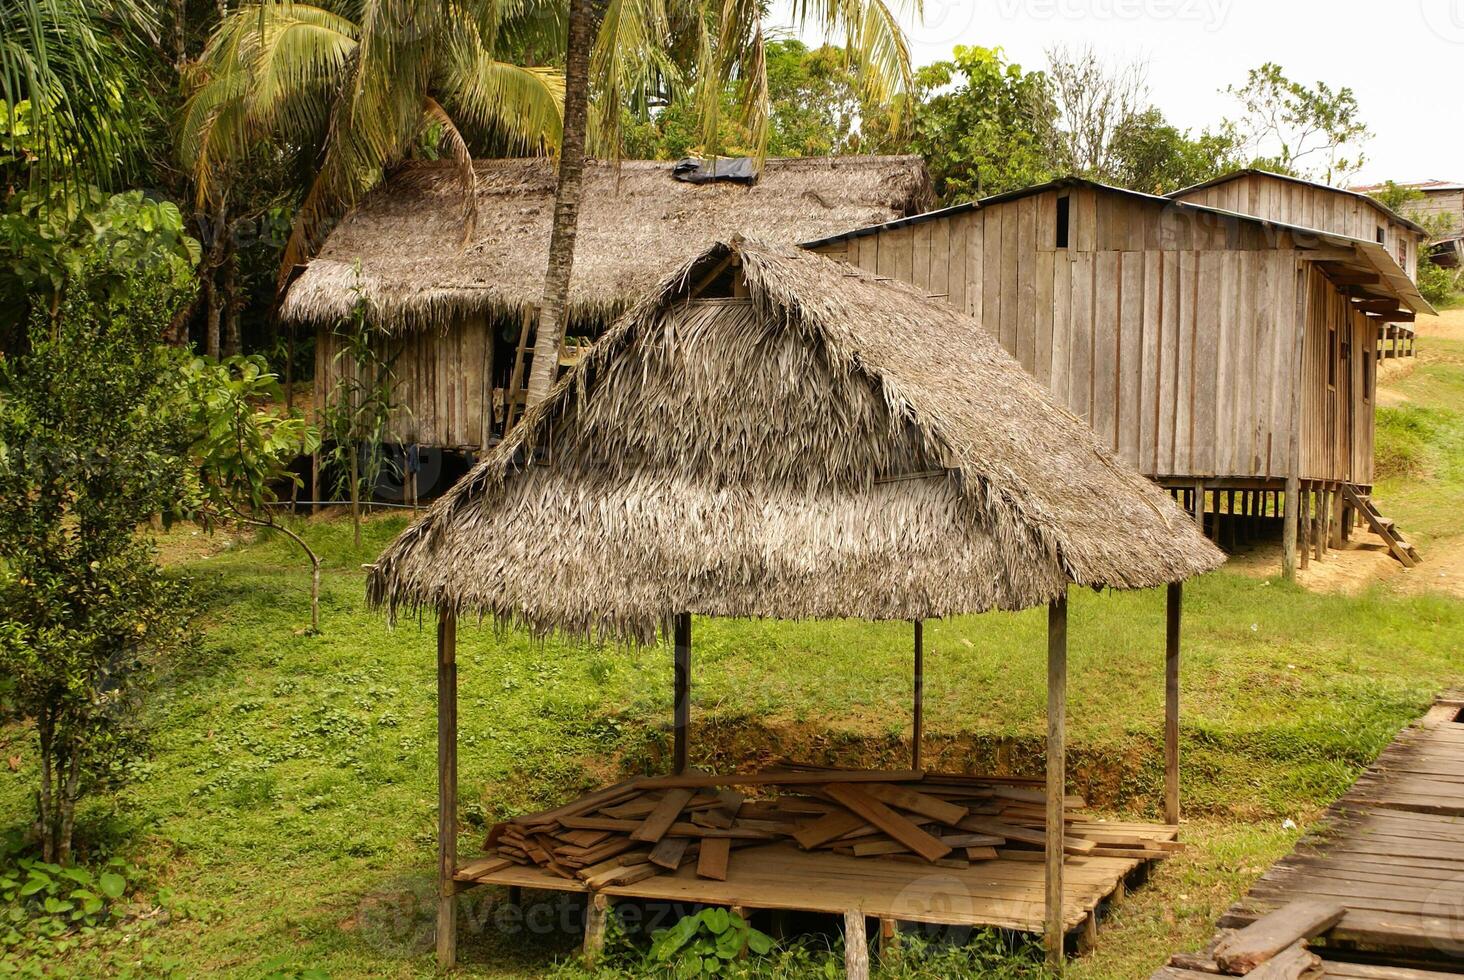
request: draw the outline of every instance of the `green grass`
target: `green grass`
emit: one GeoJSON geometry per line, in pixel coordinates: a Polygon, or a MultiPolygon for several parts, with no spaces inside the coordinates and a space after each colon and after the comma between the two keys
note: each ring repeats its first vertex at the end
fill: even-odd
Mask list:
{"type": "MultiPolygon", "coordinates": [[[[363,548],[352,548],[348,523],[310,522],[305,532],[326,557],[322,636],[305,635],[307,571],[287,540],[267,537],[205,557],[192,534],[178,531],[166,544],[207,601],[208,638],[199,661],[181,665],[151,706],[158,748],[140,780],[114,800],[92,802],[83,813],[85,839],[142,865],[136,923],[105,939],[84,942],[47,968],[63,975],[205,973],[263,977],[314,967],[336,976],[427,976],[435,827],[434,624],[405,621],[392,630],[364,609],[361,568],[403,524],[402,517],[371,520],[363,548]]],[[[1219,912],[1296,839],[1285,819],[1306,825],[1440,689],[1463,683],[1464,601],[1375,588],[1356,598],[1310,594],[1281,582],[1220,572],[1186,587],[1183,708],[1188,852],[1162,865],[1103,930],[1098,950],[1074,964],[1070,976],[1109,980],[1147,975],[1171,950],[1201,946],[1219,912]]],[[[461,772],[465,854],[496,816],[557,802],[623,772],[656,770],[669,750],[671,659],[666,650],[587,649],[464,625],[460,630],[461,772]]],[[[910,696],[910,627],[850,622],[803,624],[696,620],[693,761],[719,767],[780,757],[870,765],[904,760],[910,696]]],[[[1070,764],[1076,786],[1109,813],[1154,817],[1158,807],[1162,694],[1162,595],[1074,593],[1071,613],[1070,764]]],[[[1045,695],[1043,616],[1031,613],[961,618],[927,625],[927,752],[939,766],[1039,771],[1045,695]]],[[[1379,441],[1402,446],[1418,467],[1379,488],[1388,510],[1424,539],[1456,534],[1464,492],[1464,347],[1430,341],[1435,355],[1399,385],[1411,402],[1387,415],[1379,441]]],[[[542,976],[575,950],[573,929],[476,928],[494,914],[489,893],[475,893],[463,948],[468,973],[496,977],[542,976]]],[[[19,756],[18,772],[0,768],[0,832],[25,824],[36,761],[28,732],[0,728],[0,757],[19,756]]]]}

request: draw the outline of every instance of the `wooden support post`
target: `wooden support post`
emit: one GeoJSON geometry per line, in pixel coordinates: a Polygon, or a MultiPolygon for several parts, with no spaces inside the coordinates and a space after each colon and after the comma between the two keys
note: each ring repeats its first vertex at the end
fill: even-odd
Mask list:
{"type": "Polygon", "coordinates": [[[1046,762],[1045,920],[1044,942],[1049,966],[1060,972],[1064,957],[1063,877],[1065,818],[1064,806],[1065,786],[1065,735],[1067,648],[1067,599],[1066,594],[1049,605],[1048,632],[1047,755],[1046,762]]]}
{"type": "Polygon", "coordinates": [[[1326,557],[1326,491],[1316,491],[1312,504],[1312,546],[1313,556],[1319,561],[1326,557]]]}
{"type": "Polygon", "coordinates": [[[675,616],[674,625],[675,691],[674,718],[674,772],[681,773],[686,770],[688,763],[688,743],[690,720],[691,680],[691,622],[689,613],[680,613],[675,616]]]}
{"type": "Polygon", "coordinates": [[[880,918],[879,948],[879,959],[883,962],[893,962],[899,953],[900,941],[897,920],[890,918],[880,918]]]}
{"type": "Polygon", "coordinates": [[[1304,570],[1309,568],[1312,549],[1311,526],[1311,491],[1308,487],[1299,491],[1297,502],[1297,518],[1299,529],[1300,543],[1300,567],[1304,570]]]}
{"type": "Polygon", "coordinates": [[[915,619],[913,627],[914,649],[913,723],[912,744],[912,769],[919,770],[922,764],[923,718],[923,621],[915,619]]]}
{"type": "Polygon", "coordinates": [[[457,718],[456,626],[455,613],[444,607],[439,609],[437,641],[438,663],[438,792],[439,826],[438,909],[436,939],[437,962],[440,970],[447,971],[455,968],[457,948],[457,890],[454,878],[457,861],[457,718]]]}
{"type": "Polygon", "coordinates": [[[1296,524],[1297,500],[1301,494],[1301,480],[1289,475],[1285,480],[1285,513],[1281,525],[1281,574],[1289,579],[1296,579],[1296,542],[1297,528],[1296,524]]]}
{"type": "Polygon", "coordinates": [[[1204,482],[1196,482],[1191,495],[1191,510],[1195,521],[1202,534],[1204,530],[1205,488],[1204,482]]]}
{"type": "Polygon", "coordinates": [[[1182,608],[1182,585],[1176,582],[1168,585],[1166,609],[1165,686],[1164,750],[1165,779],[1164,802],[1165,823],[1177,826],[1180,818],[1180,789],[1179,774],[1180,758],[1179,735],[1180,655],[1181,612],[1182,608]]]}
{"type": "Polygon", "coordinates": [[[588,900],[586,912],[586,923],[582,953],[582,959],[586,968],[594,968],[604,948],[609,911],[608,897],[602,893],[596,893],[588,900]]]}
{"type": "Polygon", "coordinates": [[[1329,544],[1335,550],[1340,550],[1348,535],[1344,523],[1344,504],[1342,491],[1338,489],[1330,493],[1329,526],[1330,531],[1329,544]]]}
{"type": "Polygon", "coordinates": [[[845,963],[847,980],[868,980],[870,967],[864,914],[862,910],[855,909],[844,912],[845,963]]]}

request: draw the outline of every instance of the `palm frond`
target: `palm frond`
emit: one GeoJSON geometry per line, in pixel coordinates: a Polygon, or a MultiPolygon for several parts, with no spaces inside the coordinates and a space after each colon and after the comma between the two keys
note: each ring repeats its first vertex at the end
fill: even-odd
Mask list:
{"type": "Polygon", "coordinates": [[[476,175],[470,150],[453,120],[438,102],[429,96],[424,101],[424,124],[436,124],[443,129],[442,141],[447,146],[462,186],[463,198],[462,231],[462,243],[465,247],[472,239],[476,231],[477,217],[476,175]]]}

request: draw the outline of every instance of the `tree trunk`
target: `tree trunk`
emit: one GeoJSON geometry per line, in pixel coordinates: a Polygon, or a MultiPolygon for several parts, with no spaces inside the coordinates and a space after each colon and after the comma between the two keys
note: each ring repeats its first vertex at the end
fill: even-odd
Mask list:
{"type": "Polygon", "coordinates": [[[54,726],[49,714],[43,712],[38,722],[41,773],[38,800],[38,821],[42,844],[42,859],[47,862],[55,862],[55,842],[53,812],[53,777],[55,770],[53,759],[54,726]]]}
{"type": "Polygon", "coordinates": [[[242,353],[242,343],[240,319],[240,299],[238,295],[238,252],[233,246],[232,228],[221,230],[227,232],[221,270],[222,282],[221,286],[223,326],[222,352],[225,357],[236,356],[242,353]]]}
{"type": "Polygon", "coordinates": [[[72,863],[73,841],[76,803],[79,795],[80,777],[80,746],[71,745],[69,751],[68,770],[61,794],[55,863],[65,866],[72,863]]]}
{"type": "Polygon", "coordinates": [[[545,398],[556,380],[560,347],[566,330],[566,310],[576,241],[586,143],[590,55],[603,0],[570,0],[566,62],[564,114],[555,206],[543,293],[539,308],[532,365],[527,394],[527,406],[532,407],[545,398]]]}

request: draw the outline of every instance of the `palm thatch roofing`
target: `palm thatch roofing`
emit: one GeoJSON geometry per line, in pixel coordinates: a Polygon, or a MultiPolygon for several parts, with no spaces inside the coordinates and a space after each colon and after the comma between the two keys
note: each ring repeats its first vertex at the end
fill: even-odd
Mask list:
{"type": "Polygon", "coordinates": [[[1224,558],[1165,493],[1096,444],[1088,426],[1059,407],[975,320],[917,291],[797,248],[736,239],[717,244],[685,264],[616,324],[492,453],[389,546],[369,571],[368,600],[391,611],[441,606],[537,631],[645,642],[677,611],[728,617],[919,619],[1046,604],[1075,584],[1133,590],[1179,581],[1218,567],[1224,558]],[[703,299],[695,292],[723,264],[716,292],[746,294],[703,299]]]}
{"type": "MultiPolygon", "coordinates": [[[[286,321],[331,326],[350,314],[359,297],[369,303],[374,319],[390,331],[444,327],[466,316],[488,314],[516,316],[540,303],[555,194],[555,169],[547,159],[505,159],[476,163],[478,220],[465,244],[458,173],[448,163],[414,163],[403,167],[348,215],[289,289],[281,310],[286,321]]],[[[591,164],[586,169],[570,297],[571,321],[607,323],[653,289],[664,273],[719,240],[739,233],[781,243],[803,241],[924,211],[932,202],[928,175],[919,156],[770,159],[754,185],[683,183],[672,178],[672,163],[651,161],[591,164]]]]}

